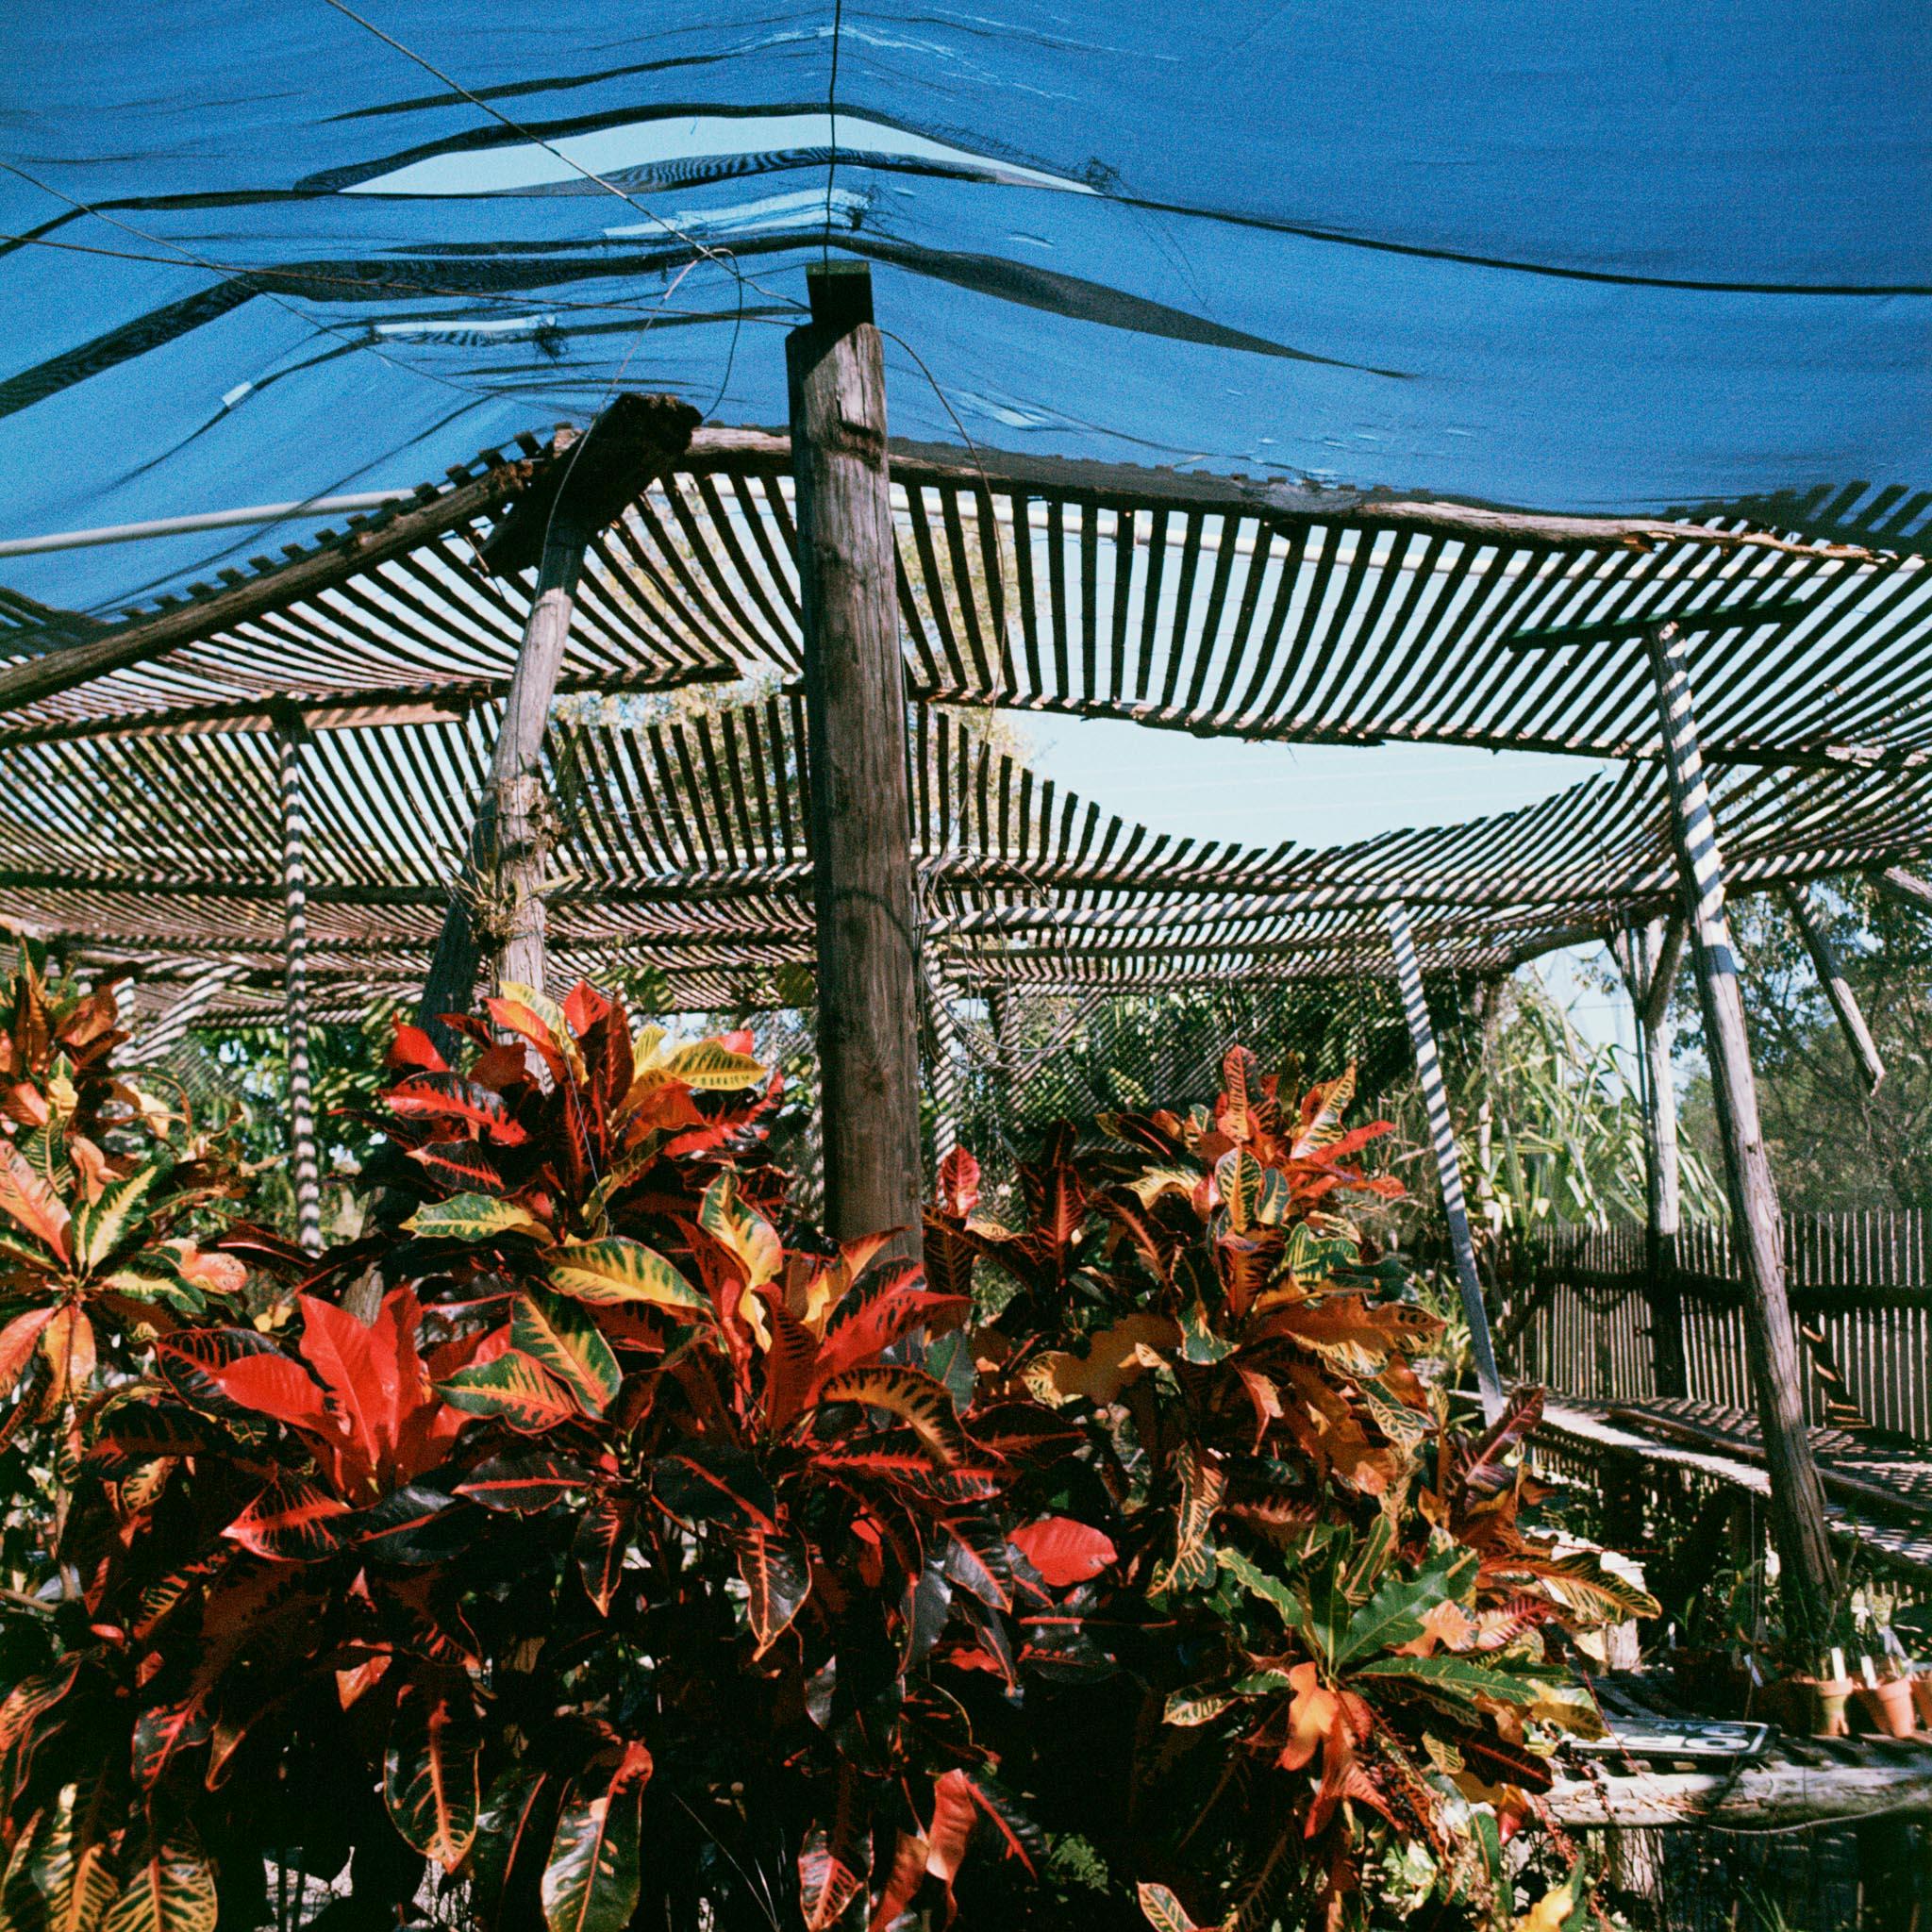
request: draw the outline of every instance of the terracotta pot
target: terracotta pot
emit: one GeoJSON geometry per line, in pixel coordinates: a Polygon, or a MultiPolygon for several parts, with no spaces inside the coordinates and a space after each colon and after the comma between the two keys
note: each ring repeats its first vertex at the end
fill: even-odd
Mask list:
{"type": "Polygon", "coordinates": [[[1874,1728],[1882,1734],[1897,1739],[1910,1738],[1915,1726],[1912,1689],[1908,1679],[1889,1679],[1881,1682],[1875,1690],[1860,1685],[1856,1693],[1861,1710],[1871,1719],[1874,1728]]]}
{"type": "Polygon", "coordinates": [[[1932,1731],[1932,1673],[1919,1673],[1910,1679],[1913,1698],[1921,1726],[1932,1731]]]}
{"type": "Polygon", "coordinates": [[[1811,1734],[1824,1737],[1843,1737],[1849,1734],[1847,1707],[1852,1693],[1857,1687],[1851,1678],[1828,1679],[1806,1677],[1800,1679],[1809,1690],[1816,1703],[1811,1721],[1811,1734]]]}

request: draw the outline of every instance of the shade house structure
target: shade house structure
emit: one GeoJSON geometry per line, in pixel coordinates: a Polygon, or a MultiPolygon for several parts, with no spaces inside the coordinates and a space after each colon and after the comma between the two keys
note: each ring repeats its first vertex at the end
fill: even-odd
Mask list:
{"type": "Polygon", "coordinates": [[[944,1141],[967,1038],[1027,1001],[1373,978],[1396,985],[1425,1096],[1484,1404],[1499,1400],[1424,974],[1478,981],[1579,941],[1609,941],[1633,988],[1652,1064],[1653,1231],[1674,1233],[1664,1006],[1688,957],[1711,1055],[1775,1539],[1795,1600],[1824,1604],[1834,1585],[1729,930],[1726,897],[1867,872],[1932,905],[1932,663],[1923,242],[1894,216],[1926,182],[1926,137],[1882,18],[1852,25],[1836,62],[1793,62],[1774,8],[1739,38],[1673,14],[1605,49],[1593,24],[1538,18],[1539,88],[1523,90],[1478,42],[1448,48],[1421,9],[1365,25],[1322,8],[1206,8],[1184,25],[1111,19],[1089,41],[1024,5],[964,20],[675,7],[644,28],[582,4],[474,37],[439,5],[369,16],[324,0],[274,27],[209,8],[190,65],[113,6],[89,47],[49,42],[6,196],[0,629],[0,913],[95,965],[133,968],[156,1043],[204,1019],[282,1015],[290,1034],[293,1153],[305,1237],[318,1233],[307,1028],[386,998],[434,1020],[488,978],[537,985],[652,970],[677,1009],[792,1006],[811,974],[823,1070],[825,1222],[832,1234],[919,1225],[922,1080],[944,1141]],[[1569,753],[1615,764],[1531,807],[1326,847],[1201,841],[1121,820],[1004,749],[991,718],[1029,712],[1278,744],[1428,744],[1569,753]]]}

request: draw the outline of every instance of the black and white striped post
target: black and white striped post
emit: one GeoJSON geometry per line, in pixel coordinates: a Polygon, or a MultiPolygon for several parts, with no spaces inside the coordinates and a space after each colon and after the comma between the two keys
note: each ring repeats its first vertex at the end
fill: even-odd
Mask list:
{"type": "Polygon", "coordinates": [[[283,719],[277,723],[285,931],[285,1018],[288,1068],[289,1127],[299,1245],[312,1254],[322,1250],[320,1175],[311,1074],[307,959],[306,877],[307,814],[303,785],[302,744],[307,734],[298,720],[283,719]]]}
{"type": "Polygon", "coordinates": [[[1402,997],[1428,1120],[1464,1316],[1470,1329],[1472,1356],[1485,1421],[1493,1422],[1503,1409],[1504,1399],[1477,1271],[1458,1158],[1441,1064],[1407,907],[1396,901],[1385,908],[1402,997]]]}
{"type": "Polygon", "coordinates": [[[1820,1640],[1837,1591],[1836,1568],[1826,1530],[1822,1489],[1806,1430],[1796,1339],[1787,1294],[1778,1200],[1759,1121],[1737,961],[1728,925],[1722,861],[1678,626],[1663,621],[1646,627],[1645,639],[1661,712],[1663,750],[1671,793],[1670,828],[1683,891],[1741,1272],[1744,1279],[1743,1327],[1771,1490],[1771,1524],[1790,1634],[1820,1640]]]}

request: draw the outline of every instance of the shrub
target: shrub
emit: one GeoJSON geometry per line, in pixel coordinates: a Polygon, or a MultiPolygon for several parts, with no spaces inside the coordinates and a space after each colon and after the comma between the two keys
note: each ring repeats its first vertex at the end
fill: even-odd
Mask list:
{"type": "MultiPolygon", "coordinates": [[[[411,1177],[400,1220],[315,1261],[245,1228],[192,1251],[255,1274],[249,1298],[125,1287],[202,1271],[145,1203],[205,1200],[192,1163],[148,1184],[110,1241],[68,1235],[135,1174],[113,1154],[97,1200],[58,1218],[23,1183],[6,1191],[8,1333],[99,1291],[124,1320],[113,1372],[44,1382],[27,1402],[60,1438],[61,1519],[43,1588],[57,1644],[0,1706],[5,1919],[18,1932],[190,1932],[265,1922],[264,1858],[354,1876],[328,1926],[390,1925],[433,1870],[451,1911],[477,1924],[606,1932],[626,1925],[886,1925],[926,1907],[1021,1913],[1035,1885],[1058,1920],[1117,1924],[1135,1899],[1157,1926],[1360,1912],[1389,1873],[1495,1918],[1512,1908],[1499,1847],[1547,1777],[1549,1740],[1594,1715],[1551,1642],[1553,1632],[1646,1607],[1595,1565],[1523,1531],[1513,1450],[1538,1412],[1528,1394],[1482,1440],[1463,1441],[1413,1362],[1436,1326],[1407,1296],[1403,1267],[1357,1223],[1389,1187],[1352,1169],[1345,1078],[1286,1109],[1239,1052],[1215,1111],[1114,1119],[1108,1152],[1082,1156],[1059,1130],[1023,1174],[1024,1226],[983,1219],[969,1157],[942,1169],[921,1272],[787,1224],[787,1180],[763,1145],[777,1090],[741,1035],[677,1045],[582,985],[560,1007],[514,990],[461,1027],[475,1049],[454,1069],[414,1027],[398,1028],[383,1117],[411,1177]]],[[[57,1057],[25,1082],[44,1097],[63,1078],[57,1057]]]]}

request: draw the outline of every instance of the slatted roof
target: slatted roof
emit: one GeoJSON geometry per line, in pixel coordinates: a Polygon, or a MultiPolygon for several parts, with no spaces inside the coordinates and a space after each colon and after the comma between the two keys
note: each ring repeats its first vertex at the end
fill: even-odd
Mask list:
{"type": "MultiPolygon", "coordinates": [[[[1534,807],[1444,827],[1405,831],[1338,847],[1256,847],[1178,839],[1108,814],[998,749],[958,715],[915,702],[911,711],[913,837],[928,974],[965,992],[1005,984],[1041,991],[1384,974],[1389,963],[1381,907],[1403,898],[1432,965],[1494,972],[1674,900],[1659,774],[1644,764],[1591,779],[1534,807]]],[[[774,998],[774,973],[811,959],[812,924],[803,700],[782,688],[728,709],[623,723],[560,715],[547,751],[559,820],[550,927],[563,972],[664,971],[680,1007],[728,1006],[774,998]]],[[[212,952],[242,970],[206,991],[208,1011],[248,1011],[278,994],[284,917],[275,739],[231,729],[177,741],[102,736],[0,746],[0,913],[184,983],[206,971],[212,952]]],[[[490,703],[457,718],[315,733],[300,748],[307,808],[308,956],[322,1010],[342,1012],[418,985],[488,766],[497,708],[490,703]]],[[[1851,767],[1780,774],[1739,766],[1718,779],[1732,878],[1742,888],[1932,855],[1932,774],[1851,767]]]]}
{"type": "MultiPolygon", "coordinates": [[[[1404,899],[1431,964],[1491,972],[1670,904],[1674,892],[1642,625],[1671,615],[1685,636],[1731,878],[1741,887],[1916,859],[1932,851],[1932,580],[1920,548],[1927,499],[1857,493],[1767,501],[1762,522],[1694,510],[1679,520],[1540,517],[1465,504],[1387,500],[1177,473],[895,445],[892,459],[926,969],[939,985],[1069,991],[1386,972],[1382,906],[1404,899]],[[991,747],[967,721],[991,707],[1133,719],[1198,733],[1295,741],[1416,741],[1594,753],[1627,762],[1526,809],[1326,849],[1206,844],[1122,822],[991,747]]],[[[479,794],[532,584],[482,572],[479,546],[549,457],[532,441],[514,458],[492,452],[402,506],[111,624],[0,598],[0,912],[184,985],[209,1012],[263,1009],[279,994],[283,921],[276,726],[306,722],[310,958],[323,1011],[417,986],[479,794]]],[[[562,971],[658,968],[684,1006],[733,1005],[773,996],[773,974],[812,954],[790,445],[770,432],[702,430],[688,457],[595,541],[562,688],[639,698],[702,682],[741,688],[722,708],[564,706],[548,748],[560,827],[551,930],[562,971]]]]}
{"type": "MultiPolygon", "coordinates": [[[[916,696],[1143,722],[1216,735],[1301,742],[1424,741],[1629,757],[1659,750],[1640,625],[1672,615],[1684,630],[1708,756],[1774,762],[1910,761],[1932,753],[1932,575],[1917,552],[1923,499],[1849,505],[1768,498],[1762,526],[1710,511],[1698,520],[1552,517],[1188,474],[895,444],[892,460],[908,675],[916,696]]],[[[491,525],[546,458],[534,446],[513,460],[492,451],[405,508],[384,513],[106,626],[44,612],[42,629],[0,626],[0,735],[263,726],[276,702],[293,701],[318,720],[439,714],[502,690],[530,595],[528,579],[490,580],[473,559],[491,525]]],[[[704,430],[685,460],[596,541],[561,688],[647,691],[750,674],[798,675],[800,643],[788,440],[766,431],[704,430]]]]}

